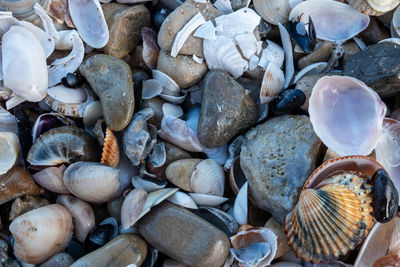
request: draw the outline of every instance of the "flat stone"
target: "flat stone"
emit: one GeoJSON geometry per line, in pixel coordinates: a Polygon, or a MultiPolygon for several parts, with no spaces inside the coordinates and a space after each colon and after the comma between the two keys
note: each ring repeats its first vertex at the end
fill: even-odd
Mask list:
{"type": "Polygon", "coordinates": [[[141,266],[145,259],[147,254],[147,245],[145,241],[137,235],[131,234],[120,234],[109,242],[100,248],[86,255],[70,266],[73,267],[87,267],[94,266],[98,267],[121,266],[126,266],[130,264],[134,264],[137,266],[141,266]]]}
{"type": "Polygon", "coordinates": [[[138,45],[141,38],[141,28],[150,25],[150,11],[143,5],[138,5],[132,6],[116,3],[110,3],[102,5],[103,12],[109,29],[109,40],[104,48],[104,52],[109,55],[119,58],[121,58],[129,54],[138,45]]]}
{"type": "Polygon", "coordinates": [[[173,57],[171,56],[169,51],[161,50],[158,57],[157,66],[157,70],[161,71],[169,76],[178,84],[181,89],[187,88],[199,82],[204,76],[207,72],[208,68],[204,60],[201,64],[194,61],[192,56],[180,55],[173,57]]]}
{"type": "Polygon", "coordinates": [[[186,209],[165,201],[154,208],[138,222],[138,228],[140,233],[149,244],[169,257],[180,263],[190,266],[195,267],[205,266],[210,267],[219,267],[224,263],[229,253],[230,242],[226,234],[209,223],[186,209]]]}
{"type": "MultiPolygon", "coordinates": [[[[208,20],[212,19],[221,15],[223,15],[223,13],[215,8],[211,3],[199,3],[192,0],[187,0],[184,4],[175,9],[164,21],[159,31],[158,38],[158,44],[162,50],[172,51],[171,50],[176,35],[183,27],[188,22],[199,12],[201,12],[205,19],[208,20]]],[[[183,55],[192,55],[194,54],[199,57],[203,57],[203,39],[193,36],[194,32],[188,37],[179,53],[183,55]]]]}
{"type": "Polygon", "coordinates": [[[203,82],[201,111],[198,126],[198,134],[200,142],[207,147],[218,147],[224,145],[233,137],[240,132],[248,128],[256,122],[258,117],[258,105],[252,100],[247,91],[226,72],[212,70],[207,74],[203,82]]]}
{"type": "Polygon", "coordinates": [[[87,59],[79,68],[80,72],[86,79],[95,93],[99,96],[105,123],[113,131],[121,131],[128,125],[131,120],[133,114],[135,102],[133,89],[132,74],[129,65],[125,62],[112,56],[101,54],[97,54],[87,59]]]}
{"type": "Polygon", "coordinates": [[[282,223],[285,217],[293,208],[297,202],[303,185],[316,166],[316,162],[320,152],[321,142],[314,132],[311,124],[307,116],[284,115],[271,119],[249,131],[245,136],[245,139],[241,147],[240,161],[241,167],[249,183],[250,192],[258,207],[259,207],[271,213],[275,220],[282,223]]]}
{"type": "Polygon", "coordinates": [[[378,44],[369,46],[364,50],[350,57],[344,65],[343,73],[344,75],[354,77],[362,81],[375,90],[381,98],[396,96],[400,94],[400,45],[390,42],[385,42],[378,44]]]}

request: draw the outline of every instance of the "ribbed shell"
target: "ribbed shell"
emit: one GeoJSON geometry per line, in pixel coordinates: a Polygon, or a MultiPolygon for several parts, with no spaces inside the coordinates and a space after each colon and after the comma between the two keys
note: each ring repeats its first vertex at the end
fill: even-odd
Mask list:
{"type": "Polygon", "coordinates": [[[302,258],[306,261],[311,261],[316,264],[321,261],[326,262],[344,255],[361,243],[373,225],[372,206],[372,187],[366,184],[367,178],[356,172],[344,172],[330,177],[326,179],[315,188],[306,189],[302,191],[299,201],[293,211],[287,215],[284,227],[288,237],[288,241],[298,257],[302,258]]]}
{"type": "Polygon", "coordinates": [[[284,88],[285,82],[285,77],[283,71],[277,66],[274,63],[270,62],[267,67],[264,74],[260,92],[260,98],[261,104],[267,104],[271,102],[275,97],[276,96],[280,94],[284,88]]]}
{"type": "Polygon", "coordinates": [[[357,9],[361,12],[370,16],[379,16],[393,9],[400,4],[398,0],[347,0],[348,3],[352,6],[357,9]]]}
{"type": "Polygon", "coordinates": [[[225,175],[223,170],[221,166],[214,160],[206,159],[197,164],[196,169],[192,173],[190,181],[190,186],[194,193],[208,194],[222,197],[224,193],[225,175]]]}
{"type": "Polygon", "coordinates": [[[276,25],[279,23],[285,23],[288,19],[289,14],[291,9],[290,10],[289,1],[287,0],[254,0],[253,2],[256,10],[260,15],[263,19],[272,24],[276,25]]]}
{"type": "Polygon", "coordinates": [[[118,165],[120,157],[120,153],[118,143],[118,141],[113,132],[108,128],[107,128],[106,132],[106,136],[104,141],[104,145],[101,159],[101,163],[112,167],[116,167],[118,165]]]}

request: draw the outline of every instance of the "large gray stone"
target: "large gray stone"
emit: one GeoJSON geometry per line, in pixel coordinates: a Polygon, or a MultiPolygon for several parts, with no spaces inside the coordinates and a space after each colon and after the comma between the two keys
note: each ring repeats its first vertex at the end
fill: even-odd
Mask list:
{"type": "Polygon", "coordinates": [[[271,213],[277,221],[282,223],[285,217],[293,208],[297,202],[303,185],[306,180],[315,168],[321,145],[321,142],[314,132],[311,124],[307,116],[285,115],[271,119],[249,131],[245,136],[241,149],[240,159],[241,167],[248,180],[251,194],[259,207],[271,213]]]}

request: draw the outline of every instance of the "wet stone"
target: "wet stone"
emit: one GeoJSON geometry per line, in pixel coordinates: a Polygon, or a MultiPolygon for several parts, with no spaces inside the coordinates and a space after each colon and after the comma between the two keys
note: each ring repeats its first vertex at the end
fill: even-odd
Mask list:
{"type": "Polygon", "coordinates": [[[158,250],[176,261],[183,264],[195,267],[199,266],[218,267],[222,265],[229,254],[230,242],[226,234],[191,212],[185,209],[168,202],[164,202],[155,207],[145,216],[139,221],[138,225],[139,231],[146,241],[158,250]]]}
{"type": "Polygon", "coordinates": [[[241,167],[249,183],[250,192],[258,207],[270,212],[277,221],[282,223],[285,217],[294,207],[298,200],[303,185],[307,178],[315,168],[317,159],[320,153],[321,142],[314,132],[311,124],[307,116],[301,116],[285,115],[271,119],[249,131],[245,136],[245,140],[241,148],[240,161],[241,167]]]}
{"type": "Polygon", "coordinates": [[[207,74],[203,82],[201,111],[198,126],[198,134],[201,144],[207,147],[218,147],[224,145],[233,137],[237,134],[253,125],[257,121],[258,115],[258,105],[252,100],[247,91],[226,72],[212,70],[207,74]]]}
{"type": "Polygon", "coordinates": [[[390,37],[389,34],[388,30],[380,24],[374,16],[370,16],[370,21],[367,28],[362,32],[361,31],[360,36],[364,42],[364,43],[368,45],[377,43],[382,40],[390,37]]]}
{"type": "Polygon", "coordinates": [[[129,54],[138,45],[141,38],[141,28],[150,25],[150,13],[144,5],[131,6],[115,3],[102,4],[103,11],[109,30],[109,40],[104,48],[104,52],[109,55],[119,58],[121,58],[129,54]]]}

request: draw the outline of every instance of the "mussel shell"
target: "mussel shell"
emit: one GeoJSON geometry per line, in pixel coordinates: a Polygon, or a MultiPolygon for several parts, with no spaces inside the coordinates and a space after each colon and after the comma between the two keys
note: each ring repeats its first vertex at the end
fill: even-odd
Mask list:
{"type": "Polygon", "coordinates": [[[285,90],[279,95],[271,102],[271,111],[276,115],[281,115],[289,113],[298,107],[299,107],[304,104],[306,100],[306,96],[305,95],[301,90],[297,89],[287,89],[289,90],[285,90]]]}
{"type": "Polygon", "coordinates": [[[101,247],[108,242],[114,237],[115,228],[114,225],[110,224],[103,224],[105,225],[100,225],[92,229],[89,233],[85,241],[85,250],[89,252],[90,252],[97,249],[101,247]]]}
{"type": "Polygon", "coordinates": [[[32,136],[33,142],[41,135],[51,129],[67,125],[74,126],[75,124],[73,121],[62,115],[58,113],[46,113],[41,115],[40,115],[35,122],[35,123],[32,130],[32,136]]]}
{"type": "Polygon", "coordinates": [[[381,223],[385,223],[393,219],[397,212],[399,204],[399,198],[398,193],[393,183],[387,173],[383,169],[379,169],[374,175],[371,180],[372,180],[374,184],[373,199],[373,208],[374,216],[377,221],[381,223]]]}
{"type": "Polygon", "coordinates": [[[14,110],[14,115],[16,119],[17,123],[17,131],[21,154],[24,161],[22,162],[25,164],[29,150],[32,146],[32,142],[31,133],[32,129],[30,123],[29,118],[25,111],[21,108],[17,106],[14,110]]]}
{"type": "Polygon", "coordinates": [[[219,229],[224,232],[229,236],[233,235],[238,231],[239,227],[234,217],[227,213],[218,209],[210,207],[202,207],[197,210],[193,211],[195,214],[207,221],[219,229]]]}
{"type": "Polygon", "coordinates": [[[61,83],[65,86],[71,88],[76,88],[80,87],[83,83],[84,82],[84,78],[78,73],[77,72],[75,73],[67,73],[67,75],[66,76],[62,78],[61,83]]]}

